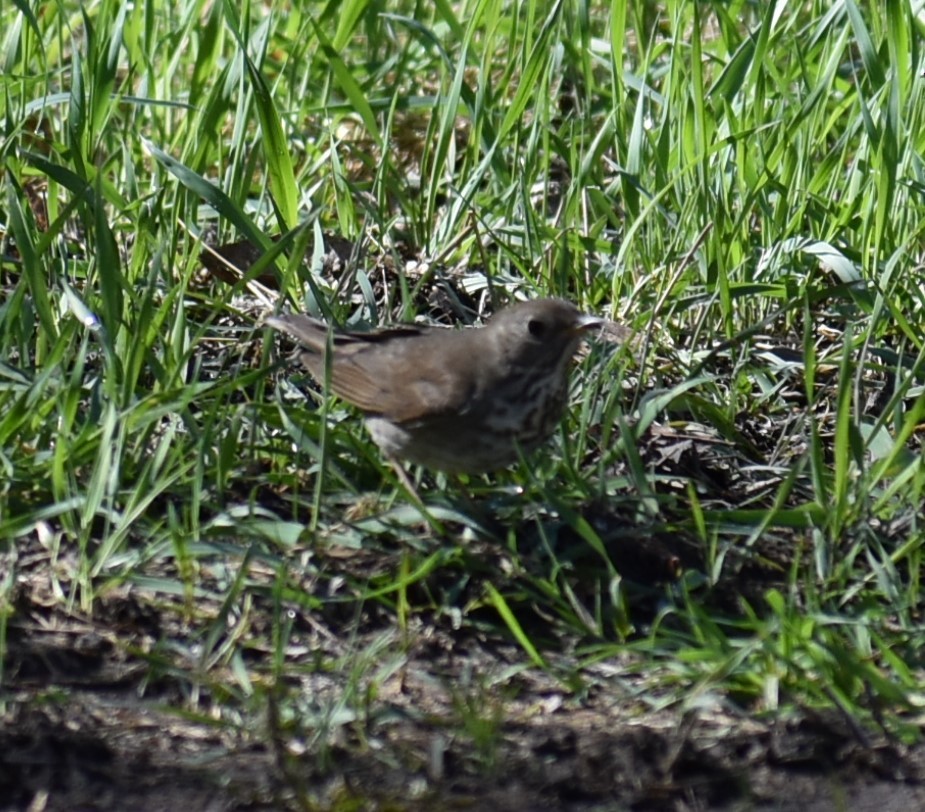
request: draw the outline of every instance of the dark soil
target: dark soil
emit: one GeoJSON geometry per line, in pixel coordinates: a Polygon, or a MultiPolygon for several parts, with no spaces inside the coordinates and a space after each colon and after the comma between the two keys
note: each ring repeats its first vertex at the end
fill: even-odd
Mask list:
{"type": "MultiPolygon", "coordinates": [[[[522,667],[523,654],[507,642],[414,619],[401,636],[385,621],[344,643],[354,652],[372,652],[361,685],[368,694],[364,712],[313,727],[304,722],[315,709],[337,707],[335,699],[357,689],[349,667],[336,673],[317,667],[290,672],[270,691],[266,673],[257,674],[250,698],[221,690],[235,681],[219,667],[197,682],[195,664],[155,654],[157,640],[180,639],[183,632],[173,608],[158,615],[158,603],[140,589],[115,591],[90,619],[67,610],[41,587],[43,580],[22,556],[15,611],[7,628],[0,734],[0,810],[442,810],[780,810],[904,812],[925,807],[925,748],[907,748],[860,730],[838,714],[803,714],[766,721],[747,716],[724,698],[704,692],[685,713],[653,707],[643,674],[632,681],[610,661],[583,670],[584,685],[567,689],[547,672],[522,667]]],[[[341,645],[329,636],[319,647],[341,645]]]]}

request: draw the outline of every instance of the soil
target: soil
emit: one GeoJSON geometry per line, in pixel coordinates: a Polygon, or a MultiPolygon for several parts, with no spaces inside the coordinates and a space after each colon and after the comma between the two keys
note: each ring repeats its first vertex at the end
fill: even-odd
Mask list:
{"type": "MultiPolygon", "coordinates": [[[[308,613],[293,620],[305,624],[304,644],[291,658],[310,661],[313,646],[368,653],[369,661],[335,671],[317,667],[291,671],[271,689],[267,668],[255,669],[250,695],[234,694],[235,670],[217,665],[197,680],[196,651],[177,656],[164,641],[181,641],[186,632],[174,606],[137,587],[114,590],[95,604],[92,619],[70,608],[46,589],[36,544],[21,551],[15,609],[7,626],[0,732],[0,809],[5,810],[429,810],[593,811],[648,810],[906,811],[925,808],[925,748],[901,745],[857,728],[840,714],[800,712],[765,720],[745,713],[724,697],[692,691],[683,711],[673,701],[660,708],[642,673],[628,679],[626,664],[608,660],[582,669],[582,685],[565,685],[569,656],[549,657],[546,670],[523,667],[523,652],[494,634],[455,629],[445,618],[415,619],[399,634],[394,616],[371,617],[345,642],[316,625],[308,613]],[[304,721],[325,708],[327,715],[316,725],[304,721]],[[338,705],[337,698],[350,695],[355,701],[338,705]]],[[[271,656],[254,651],[254,662],[265,665],[271,656]]]]}

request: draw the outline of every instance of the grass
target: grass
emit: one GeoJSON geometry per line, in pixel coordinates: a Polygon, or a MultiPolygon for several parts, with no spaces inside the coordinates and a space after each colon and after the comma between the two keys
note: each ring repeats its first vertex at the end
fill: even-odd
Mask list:
{"type": "MultiPolygon", "coordinates": [[[[763,718],[833,708],[859,730],[911,744],[922,737],[922,629],[925,196],[922,14],[901,3],[668,3],[631,3],[318,4],[281,11],[245,4],[7,4],[1,14],[0,391],[0,536],[11,564],[0,584],[0,648],[24,615],[23,582],[49,590],[56,612],[106,618],[113,599],[129,594],[163,618],[160,635],[116,634],[117,643],[149,664],[148,684],[177,683],[176,708],[246,732],[269,711],[281,753],[298,739],[321,765],[340,726],[363,738],[390,706],[378,697],[432,630],[513,645],[512,661],[453,692],[443,724],[474,739],[480,765],[492,765],[514,676],[539,669],[576,700],[601,682],[599,663],[643,684],[635,702],[682,711],[709,694],[763,718]],[[633,326],[639,339],[623,351],[600,341],[576,371],[572,410],[556,442],[513,469],[459,483],[416,473],[429,514],[449,531],[435,535],[343,403],[315,399],[305,376],[287,367],[260,319],[274,306],[313,311],[347,325],[408,319],[471,320],[516,296],[560,295],[633,326]],[[203,244],[248,240],[263,257],[233,285],[202,269],[203,244]],[[322,233],[347,240],[341,263],[324,258],[322,233]],[[658,577],[636,571],[648,555],[658,577]]],[[[5,707],[16,701],[0,671],[5,707]]]]}

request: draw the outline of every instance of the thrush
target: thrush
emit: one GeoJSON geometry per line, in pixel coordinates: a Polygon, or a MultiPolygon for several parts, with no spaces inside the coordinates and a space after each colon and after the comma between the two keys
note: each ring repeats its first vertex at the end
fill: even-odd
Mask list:
{"type": "Polygon", "coordinates": [[[560,299],[548,298],[519,303],[497,312],[483,328],[454,329],[406,325],[366,333],[333,331],[322,322],[305,315],[281,315],[268,318],[265,323],[296,338],[304,348],[300,358],[315,379],[324,384],[327,366],[326,353],[331,348],[329,388],[339,397],[361,410],[372,438],[386,456],[450,473],[483,473],[508,466],[546,440],[561,420],[567,401],[570,363],[585,333],[605,322],[580,312],[573,304],[560,299]]]}

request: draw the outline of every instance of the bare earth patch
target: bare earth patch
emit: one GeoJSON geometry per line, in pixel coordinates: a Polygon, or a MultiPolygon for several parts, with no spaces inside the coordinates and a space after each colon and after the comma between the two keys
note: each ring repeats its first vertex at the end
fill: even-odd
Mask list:
{"type": "Polygon", "coordinates": [[[131,595],[110,600],[94,621],[42,606],[39,592],[23,589],[8,634],[0,754],[0,810],[324,809],[613,810],[907,810],[925,807],[925,748],[909,749],[861,731],[833,712],[765,721],[749,717],[722,698],[705,694],[684,715],[642,701],[641,682],[623,677],[613,663],[601,663],[582,672],[586,684],[569,689],[549,674],[522,665],[523,653],[509,644],[440,623],[412,626],[401,636],[383,621],[350,641],[355,650],[376,652],[379,663],[398,662],[363,685],[369,696],[364,709],[340,716],[330,711],[313,742],[305,738],[305,718],[356,689],[347,673],[307,668],[274,689],[257,690],[251,703],[215,702],[218,682],[196,685],[190,673],[156,668],[141,642],[146,636],[173,634],[176,618],[157,615],[157,604],[131,595]]]}

